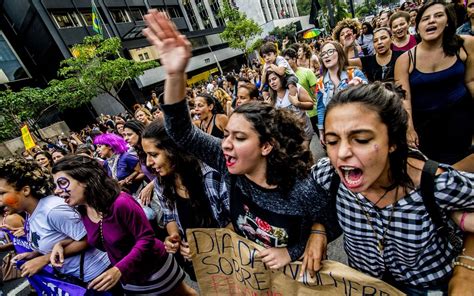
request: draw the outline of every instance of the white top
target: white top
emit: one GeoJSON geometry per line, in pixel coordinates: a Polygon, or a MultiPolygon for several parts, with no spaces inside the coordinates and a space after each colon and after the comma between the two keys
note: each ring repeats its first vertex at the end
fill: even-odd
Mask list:
{"type": "MultiPolygon", "coordinates": [[[[40,199],[38,204],[32,215],[28,217],[26,225],[28,240],[32,249],[44,254],[50,253],[57,242],[70,238],[78,241],[85,237],[87,233],[78,213],[72,208],[67,205],[62,198],[52,195],[40,199]]],[[[89,282],[98,276],[111,265],[106,253],[100,251],[94,248],[89,248],[84,255],[84,281],[89,282]]],[[[75,256],[64,259],[63,267],[59,269],[60,273],[71,275],[80,278],[80,254],[75,256]]]]}
{"type": "MultiPolygon", "coordinates": [[[[295,106],[290,102],[289,97],[289,90],[287,89],[284,96],[281,98],[277,96],[275,104],[275,108],[280,109],[288,109],[293,111],[298,117],[303,119],[305,123],[304,131],[305,131],[306,138],[310,140],[311,139],[314,132],[313,128],[312,127],[310,119],[306,112],[295,106]]],[[[297,84],[297,91],[298,91],[297,95],[299,96],[299,92],[302,87],[300,84],[297,84]]]]}

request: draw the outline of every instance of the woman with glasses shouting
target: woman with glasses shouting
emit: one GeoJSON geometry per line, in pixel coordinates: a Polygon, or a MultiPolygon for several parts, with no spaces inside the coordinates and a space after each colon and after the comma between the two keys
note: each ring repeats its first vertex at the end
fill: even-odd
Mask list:
{"type": "MultiPolygon", "coordinates": [[[[320,59],[322,62],[323,75],[319,80],[317,84],[317,99],[318,121],[318,128],[320,131],[320,135],[324,135],[324,118],[326,107],[334,95],[336,93],[352,85],[357,85],[363,83],[367,85],[368,81],[364,74],[359,69],[348,69],[348,62],[342,46],[338,43],[333,41],[329,41],[324,43],[321,48],[320,59]]],[[[321,137],[321,141],[324,145],[323,137],[321,137]]]]}

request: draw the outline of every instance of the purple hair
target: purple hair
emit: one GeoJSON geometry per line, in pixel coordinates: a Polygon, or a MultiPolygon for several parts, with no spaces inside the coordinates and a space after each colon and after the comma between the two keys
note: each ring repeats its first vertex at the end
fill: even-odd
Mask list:
{"type": "Polygon", "coordinates": [[[106,145],[110,147],[115,154],[121,154],[125,153],[128,149],[128,147],[126,141],[121,137],[115,134],[111,133],[105,133],[107,134],[102,134],[95,137],[94,140],[94,144],[97,145],[106,145]]]}

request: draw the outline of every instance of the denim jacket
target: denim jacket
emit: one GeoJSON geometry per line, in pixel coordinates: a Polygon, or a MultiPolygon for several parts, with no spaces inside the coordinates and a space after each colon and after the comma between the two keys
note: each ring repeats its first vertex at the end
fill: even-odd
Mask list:
{"type": "Polygon", "coordinates": [[[458,27],[458,28],[456,32],[457,35],[467,35],[474,36],[474,31],[471,30],[471,23],[469,21],[458,27]]]}
{"type": "MultiPolygon", "coordinates": [[[[326,107],[334,95],[336,93],[342,90],[347,88],[349,85],[349,76],[347,70],[341,72],[339,85],[335,86],[331,80],[328,71],[322,78],[322,87],[318,88],[317,97],[317,103],[318,125],[318,129],[324,129],[324,119],[325,115],[326,107]]],[[[364,84],[368,84],[368,80],[363,73],[363,72],[358,69],[354,69],[352,78],[357,77],[361,78],[364,84]]]]}

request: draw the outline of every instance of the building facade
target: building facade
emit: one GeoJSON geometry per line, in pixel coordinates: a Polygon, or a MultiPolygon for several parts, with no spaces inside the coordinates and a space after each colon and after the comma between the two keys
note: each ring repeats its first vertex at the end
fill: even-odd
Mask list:
{"type": "MultiPolygon", "coordinates": [[[[84,37],[96,34],[92,28],[92,0],[4,0],[0,0],[0,90],[6,86],[14,90],[27,86],[45,87],[50,80],[56,78],[61,61],[72,56],[71,49],[73,45],[82,42],[84,37]]],[[[181,32],[187,36],[193,47],[193,56],[187,68],[189,83],[193,83],[209,74],[236,69],[243,63],[242,52],[230,48],[219,36],[225,26],[225,20],[218,16],[223,0],[93,0],[98,10],[103,27],[103,37],[119,37],[122,42],[123,56],[138,61],[158,60],[159,56],[143,35],[142,30],[145,26],[143,17],[149,9],[157,9],[166,13],[181,32]]],[[[278,23],[288,23],[299,16],[296,6],[296,0],[230,0],[231,4],[262,26],[265,32],[270,30],[278,23]]],[[[119,95],[127,106],[131,106],[137,102],[143,103],[152,89],[161,90],[165,77],[165,73],[161,66],[147,71],[133,82],[128,84],[119,95]]],[[[102,113],[119,113],[120,107],[112,101],[103,97],[92,102],[92,107],[87,110],[92,116],[102,113]]],[[[69,121],[65,118],[72,129],[82,126],[69,121]]]]}

